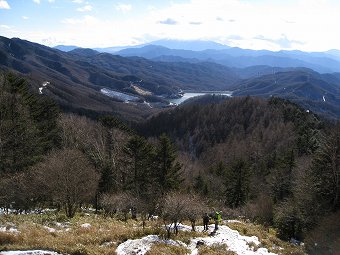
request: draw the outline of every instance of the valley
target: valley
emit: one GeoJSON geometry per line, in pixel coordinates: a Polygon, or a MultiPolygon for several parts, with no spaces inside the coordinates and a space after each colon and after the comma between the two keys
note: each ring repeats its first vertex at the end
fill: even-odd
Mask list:
{"type": "MultiPolygon", "coordinates": [[[[135,115],[135,119],[140,119],[139,115],[146,117],[152,115],[154,111],[149,109],[165,107],[171,102],[176,102],[176,98],[181,98],[180,91],[190,91],[196,93],[203,91],[233,91],[233,95],[249,95],[265,97],[280,97],[288,99],[301,105],[307,109],[334,119],[340,116],[339,108],[340,102],[340,79],[336,73],[320,73],[304,67],[280,67],[280,62],[274,61],[275,66],[261,65],[238,68],[232,65],[227,66],[216,63],[209,57],[189,61],[176,51],[171,56],[179,59],[172,61],[163,59],[151,60],[134,56],[124,57],[107,53],[101,53],[91,49],[76,48],[68,52],[64,52],[18,39],[9,39],[2,37],[0,51],[2,69],[15,71],[26,76],[36,84],[35,88],[40,87],[42,82],[47,79],[53,83],[46,92],[61,104],[64,109],[92,114],[99,111],[106,112],[114,112],[122,117],[126,115],[135,115]],[[146,106],[136,107],[136,104],[122,105],[115,96],[110,99],[100,92],[104,88],[134,97],[138,98],[141,103],[146,102],[146,106]],[[325,95],[327,101],[322,100],[325,95]],[[147,105],[152,104],[152,108],[147,105]],[[139,112],[143,108],[143,113],[139,112]]],[[[239,55],[246,54],[250,56],[272,53],[268,52],[254,52],[230,48],[231,49],[215,49],[216,53],[231,50],[240,51],[239,55]]],[[[296,56],[306,56],[302,54],[290,53],[296,56]]],[[[149,45],[150,51],[154,52],[153,46],[149,45]]],[[[118,51],[114,54],[125,55],[118,51]]],[[[197,55],[201,51],[193,51],[197,55]]],[[[334,55],[333,62],[337,63],[334,55]]]]}

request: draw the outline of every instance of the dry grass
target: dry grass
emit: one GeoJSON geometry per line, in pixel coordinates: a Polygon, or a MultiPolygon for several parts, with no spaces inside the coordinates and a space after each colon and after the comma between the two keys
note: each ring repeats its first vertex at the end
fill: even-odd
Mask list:
{"type": "MultiPolygon", "coordinates": [[[[126,222],[114,219],[96,215],[78,215],[74,218],[70,220],[59,214],[51,213],[42,215],[4,215],[0,216],[0,225],[10,228],[17,228],[20,233],[0,232],[0,250],[20,250],[37,249],[52,250],[61,253],[73,255],[113,255],[118,245],[128,239],[134,239],[153,234],[158,235],[164,239],[167,233],[159,222],[147,222],[148,226],[144,230],[140,221],[129,220],[126,222]],[[45,227],[55,228],[55,232],[51,232],[45,227]],[[84,223],[88,223],[90,227],[82,227],[84,223]]],[[[262,244],[253,248],[267,247],[269,251],[285,255],[300,255],[305,254],[304,248],[300,246],[294,246],[277,238],[274,230],[272,229],[268,232],[260,225],[248,223],[228,223],[227,225],[233,229],[238,230],[242,235],[253,236],[257,236],[262,244]]],[[[189,251],[184,247],[167,245],[161,244],[154,244],[147,255],[160,254],[185,254],[189,251]]],[[[208,233],[185,231],[180,231],[178,235],[172,234],[171,239],[177,240],[189,244],[192,238],[199,237],[206,237],[208,233]]],[[[209,255],[220,254],[233,254],[233,252],[227,251],[226,245],[214,245],[212,246],[203,246],[199,248],[199,254],[205,254],[209,255]]]]}
{"type": "Polygon", "coordinates": [[[186,248],[182,246],[180,246],[168,245],[163,243],[160,243],[152,245],[151,249],[145,254],[148,255],[185,255],[189,253],[190,251],[186,248]]]}
{"type": "Polygon", "coordinates": [[[0,250],[39,249],[50,250],[73,255],[87,254],[92,255],[110,255],[114,254],[117,246],[128,239],[133,239],[142,237],[151,234],[159,234],[160,230],[157,226],[151,225],[143,230],[140,223],[132,220],[124,222],[109,218],[104,218],[100,216],[96,217],[95,215],[90,216],[76,217],[67,223],[68,228],[57,225],[56,216],[36,215],[10,215],[12,216],[1,217],[0,223],[11,222],[20,230],[20,234],[0,233],[0,250]],[[45,226],[56,228],[56,232],[49,232],[45,226]],[[80,226],[85,223],[89,223],[91,226],[87,228],[80,226]]]}
{"type": "Polygon", "coordinates": [[[213,244],[215,245],[207,246],[200,246],[198,254],[201,255],[236,255],[236,253],[227,250],[227,245],[223,244],[219,245],[217,244],[213,244]]]}
{"type": "Polygon", "coordinates": [[[205,237],[209,236],[207,235],[209,234],[201,232],[183,231],[179,231],[178,235],[173,235],[172,234],[171,239],[184,242],[184,243],[188,245],[191,241],[192,238],[205,237]]]}
{"type": "Polygon", "coordinates": [[[14,243],[18,242],[18,236],[12,233],[2,232],[0,232],[0,247],[6,245],[14,244],[14,243]]]}
{"type": "Polygon", "coordinates": [[[232,223],[227,223],[228,226],[233,229],[238,231],[241,235],[252,236],[257,236],[261,244],[258,246],[255,245],[253,246],[255,250],[258,248],[263,247],[267,248],[271,252],[280,254],[285,255],[302,255],[306,254],[303,246],[297,246],[283,241],[277,237],[274,229],[266,230],[262,225],[258,225],[250,223],[240,223],[234,222],[232,223]],[[283,248],[284,249],[280,249],[280,247],[283,248]]]}

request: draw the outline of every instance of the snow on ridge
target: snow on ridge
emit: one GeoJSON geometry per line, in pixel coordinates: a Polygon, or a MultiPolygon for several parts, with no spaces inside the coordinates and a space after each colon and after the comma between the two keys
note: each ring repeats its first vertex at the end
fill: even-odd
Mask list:
{"type": "Polygon", "coordinates": [[[42,90],[48,85],[50,85],[50,82],[49,81],[45,81],[42,83],[42,87],[39,87],[39,94],[43,94],[42,90]]]}

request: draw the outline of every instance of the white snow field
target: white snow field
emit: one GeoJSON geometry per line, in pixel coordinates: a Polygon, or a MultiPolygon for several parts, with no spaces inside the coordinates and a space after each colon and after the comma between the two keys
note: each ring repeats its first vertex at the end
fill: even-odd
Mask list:
{"type": "MultiPolygon", "coordinates": [[[[260,243],[257,237],[253,236],[252,237],[244,236],[240,235],[237,231],[230,228],[226,226],[220,226],[216,233],[212,236],[196,238],[192,239],[190,244],[186,245],[185,243],[171,240],[161,240],[158,236],[152,235],[147,236],[140,239],[128,240],[117,247],[116,251],[118,255],[143,255],[149,250],[154,243],[165,243],[171,245],[184,246],[190,250],[190,255],[194,255],[198,254],[197,242],[198,244],[210,246],[216,244],[226,244],[229,250],[234,252],[239,255],[278,255],[270,252],[265,248],[259,248],[254,251],[253,245],[259,245],[260,243]]],[[[190,231],[192,227],[184,225],[179,225],[179,230],[186,231],[190,231]]],[[[196,231],[203,232],[203,226],[197,226],[196,231]]],[[[209,228],[212,232],[214,225],[210,225],[209,228]]]]}

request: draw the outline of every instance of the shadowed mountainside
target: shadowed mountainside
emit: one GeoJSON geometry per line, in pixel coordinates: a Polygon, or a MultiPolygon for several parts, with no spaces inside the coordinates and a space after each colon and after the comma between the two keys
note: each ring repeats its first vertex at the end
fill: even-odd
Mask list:
{"type": "Polygon", "coordinates": [[[326,74],[320,74],[308,69],[299,71],[279,72],[272,74],[266,75],[256,78],[248,79],[240,82],[235,87],[234,95],[237,96],[248,95],[266,97],[270,97],[274,96],[287,99],[299,104],[305,108],[332,118],[340,118],[340,80],[336,75],[326,74]]]}

